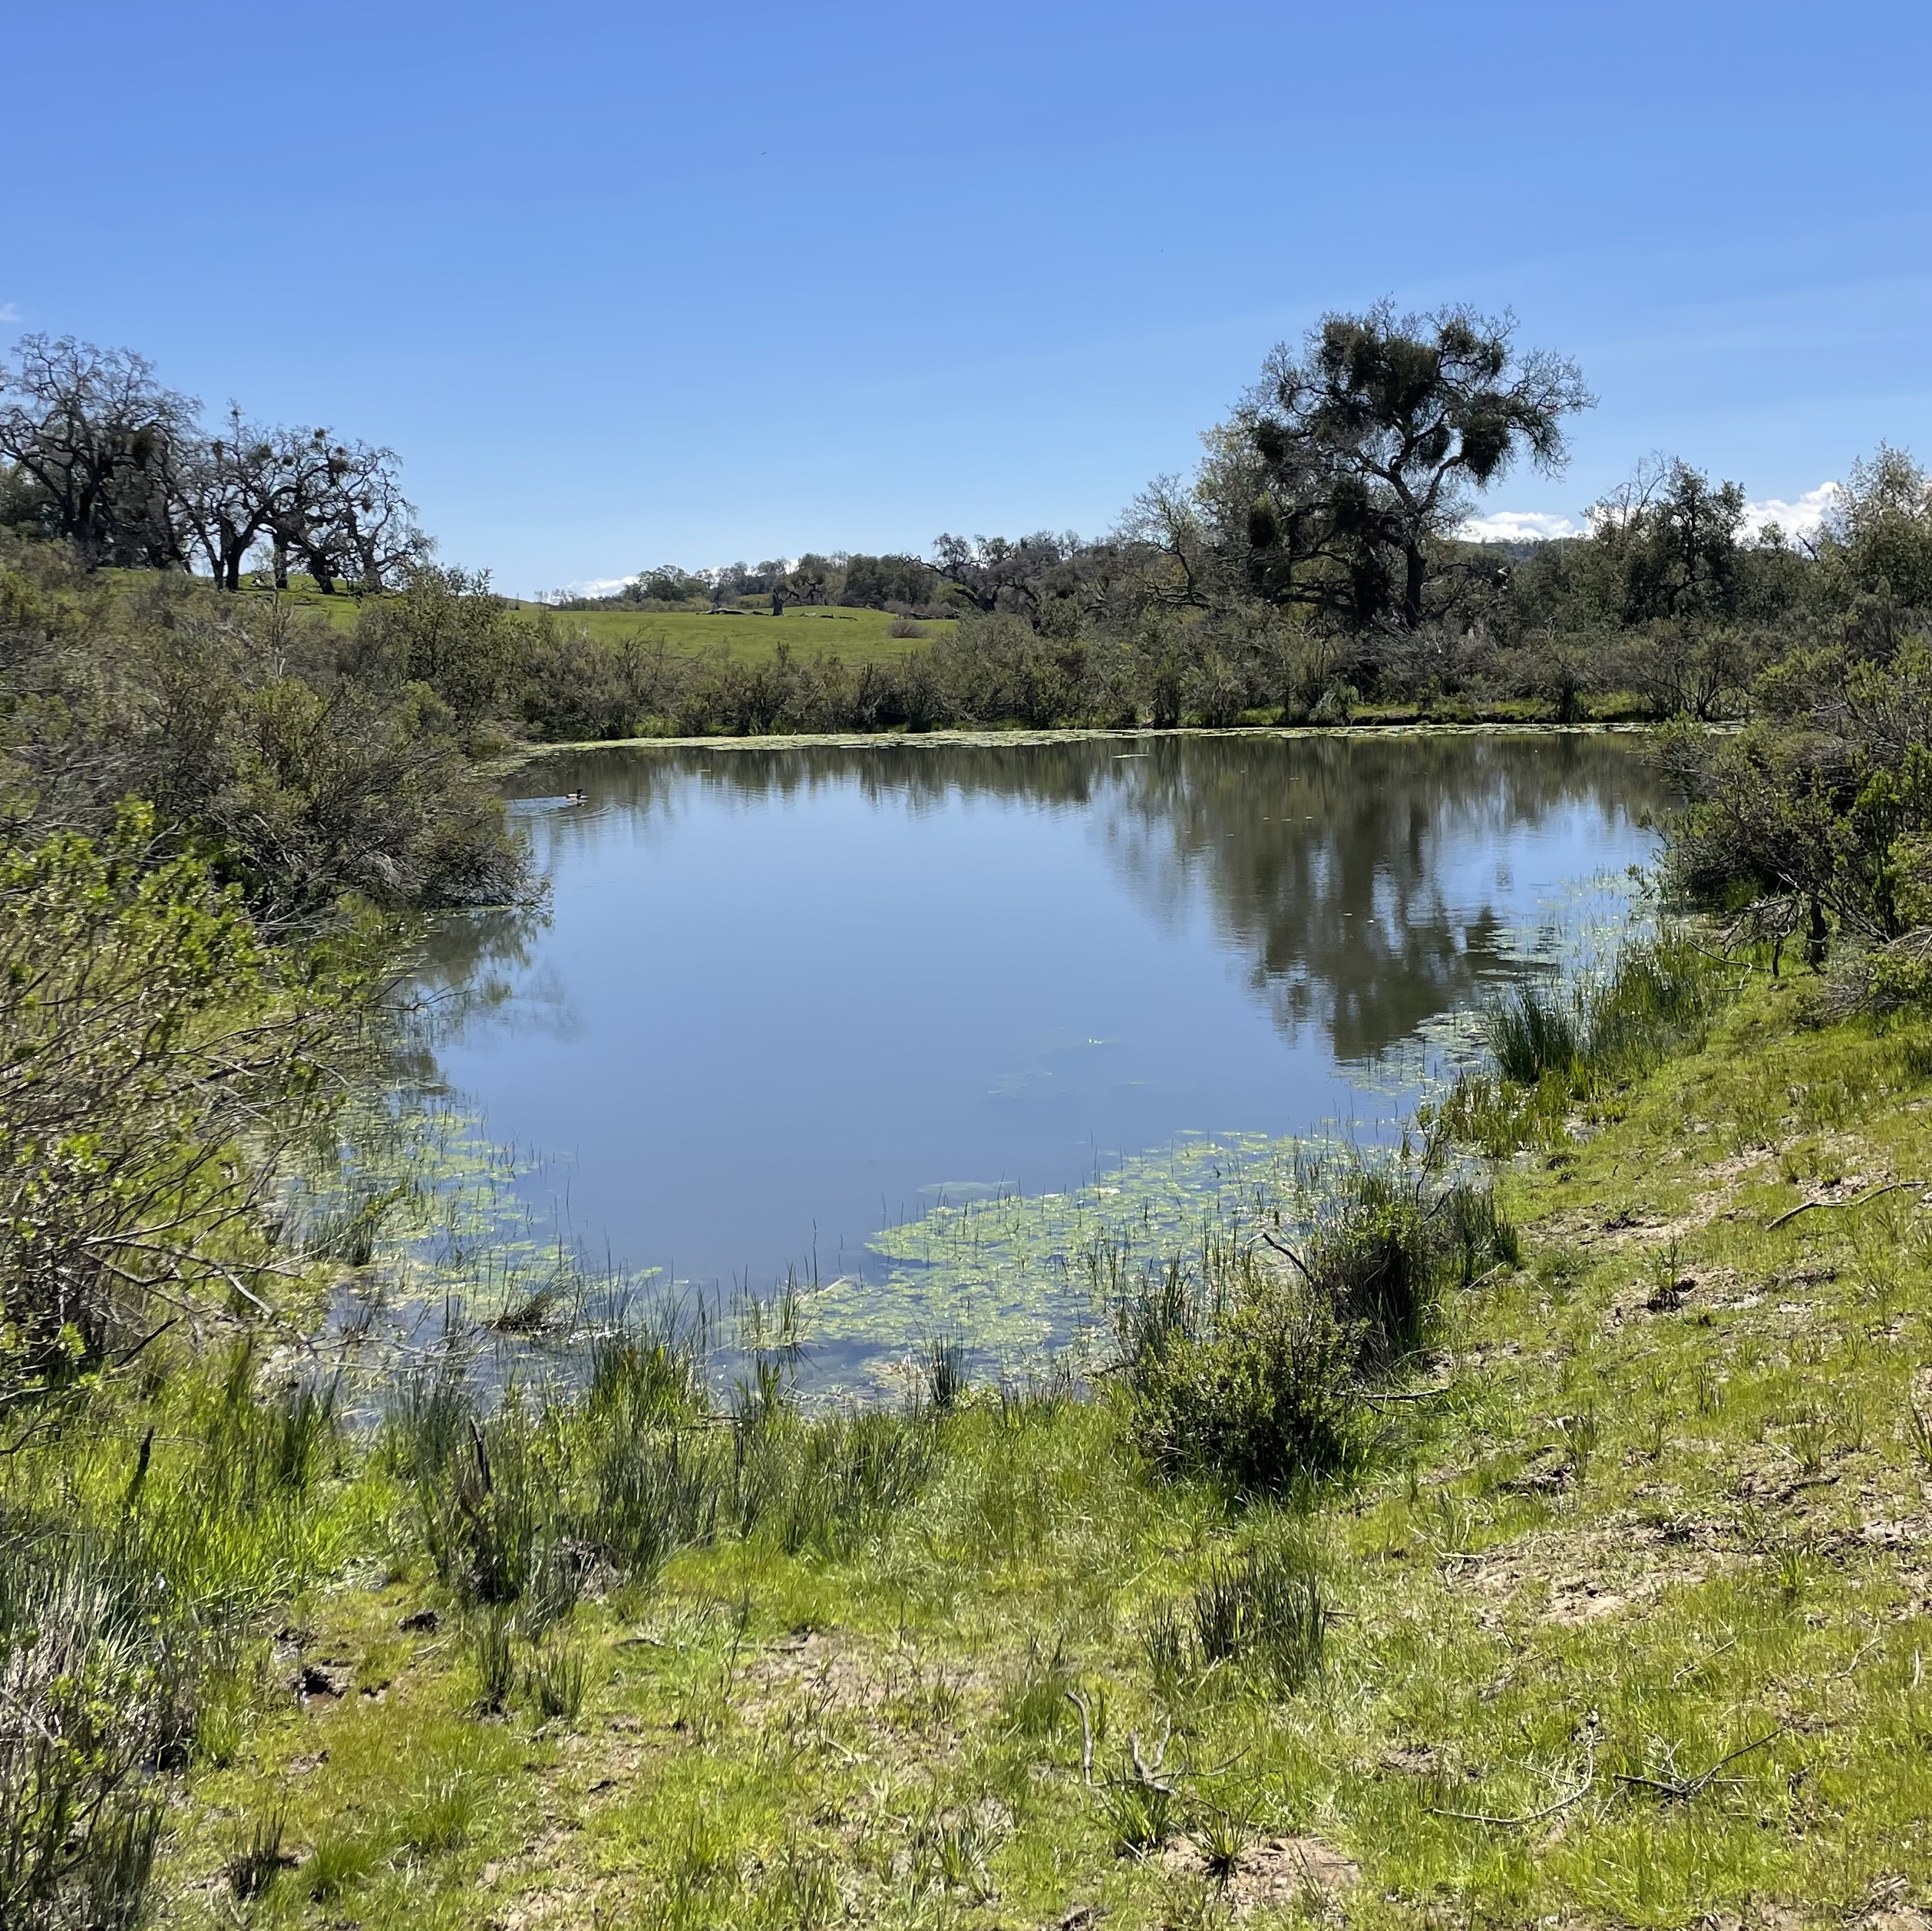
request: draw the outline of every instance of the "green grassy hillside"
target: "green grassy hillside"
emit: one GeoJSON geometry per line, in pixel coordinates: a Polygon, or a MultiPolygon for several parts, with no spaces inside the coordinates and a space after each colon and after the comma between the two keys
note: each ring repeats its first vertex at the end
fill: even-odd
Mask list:
{"type": "MultiPolygon", "coordinates": [[[[724,651],[754,662],[771,658],[781,641],[799,655],[834,655],[848,663],[890,661],[915,653],[956,628],[956,619],[921,619],[920,636],[893,637],[888,632],[897,619],[884,611],[856,609],[822,609],[798,606],[778,619],[761,612],[636,612],[615,609],[555,612],[552,619],[565,631],[580,631],[600,642],[613,642],[631,637],[664,638],[682,651],[724,651]]],[[[296,609],[319,612],[340,629],[354,627],[361,600],[347,594],[325,596],[310,587],[296,587],[283,594],[296,609]]],[[[534,613],[540,606],[520,602],[517,607],[534,613]]]]}
{"type": "Polygon", "coordinates": [[[794,608],[781,618],[755,613],[629,613],[620,611],[559,612],[554,619],[560,626],[581,626],[601,640],[636,635],[667,637],[675,646],[689,650],[724,649],[746,659],[769,658],[783,641],[798,655],[834,654],[849,663],[892,660],[916,653],[932,639],[948,634],[956,626],[953,619],[921,620],[922,636],[894,637],[887,633],[895,619],[881,610],[794,608]]]}

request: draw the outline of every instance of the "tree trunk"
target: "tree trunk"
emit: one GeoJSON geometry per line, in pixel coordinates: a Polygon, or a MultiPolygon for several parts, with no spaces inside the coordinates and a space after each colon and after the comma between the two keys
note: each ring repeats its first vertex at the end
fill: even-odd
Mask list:
{"type": "Polygon", "coordinates": [[[1426,578],[1426,558],[1421,549],[1412,546],[1405,549],[1405,573],[1402,609],[1403,628],[1412,632],[1418,629],[1422,622],[1424,591],[1426,578]]]}

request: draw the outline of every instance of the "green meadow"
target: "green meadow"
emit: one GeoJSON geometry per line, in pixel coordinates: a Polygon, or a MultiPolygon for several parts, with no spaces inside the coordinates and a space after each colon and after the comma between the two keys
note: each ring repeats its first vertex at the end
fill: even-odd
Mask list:
{"type": "MultiPolygon", "coordinates": [[[[891,634],[907,626],[883,609],[794,606],[776,619],[765,611],[634,611],[608,608],[553,611],[548,620],[560,631],[609,648],[636,640],[667,642],[678,652],[713,654],[753,663],[771,660],[781,642],[800,655],[833,655],[850,665],[895,662],[915,655],[957,629],[956,619],[919,619],[909,635],[891,634]]],[[[366,599],[346,592],[328,596],[299,582],[280,598],[289,609],[322,615],[339,631],[353,630],[366,599]]],[[[540,615],[547,606],[507,599],[510,607],[530,616],[540,615]]],[[[274,593],[256,592],[264,600],[274,593]]]]}

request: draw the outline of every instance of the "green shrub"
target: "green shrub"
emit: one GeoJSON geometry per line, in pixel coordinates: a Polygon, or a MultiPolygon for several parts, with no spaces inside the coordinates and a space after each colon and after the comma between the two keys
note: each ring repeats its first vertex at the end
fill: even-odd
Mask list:
{"type": "Polygon", "coordinates": [[[1389,1375],[1430,1341],[1443,1293],[1518,1256],[1517,1237],[1485,1187],[1432,1179],[1426,1164],[1353,1167],[1336,1185],[1299,1253],[1284,1244],[1209,1253],[1196,1273],[1175,1261],[1150,1270],[1115,1305],[1115,1329],[1131,1428],[1141,1449],[1158,1469],[1221,1479],[1240,1490],[1273,1491],[1348,1473],[1362,1464],[1373,1431],[1360,1392],[1365,1382],[1389,1375]]]}
{"type": "Polygon", "coordinates": [[[0,1915],[18,1931],[64,1931],[76,1925],[120,1931],[140,1921],[167,1801],[152,1770],[180,1765],[193,1739],[199,1649],[181,1606],[135,1547],[121,1550],[89,1539],[53,1534],[40,1542],[9,1523],[0,1543],[0,1654],[7,1692],[0,1705],[0,1915]]]}
{"type": "Polygon", "coordinates": [[[0,1307],[18,1344],[0,1369],[57,1375],[70,1356],[84,1363],[148,1331],[158,1301],[216,1318],[262,1284],[277,1152],[326,1117],[356,1018],[355,989],[271,954],[239,899],[197,858],[156,859],[153,814],[130,807],[104,840],[66,833],[0,859],[0,1307]]]}
{"type": "Polygon", "coordinates": [[[1214,1476],[1243,1490],[1279,1490],[1300,1478],[1330,1477],[1359,1464],[1366,1445],[1355,1388],[1357,1342],[1326,1298],[1289,1272],[1266,1266],[1248,1256],[1212,1309],[1197,1299],[1178,1324],[1159,1330],[1138,1309],[1125,1324],[1124,1343],[1140,1345],[1125,1360],[1127,1397],[1134,1434],[1144,1454],[1162,1471],[1214,1476]]]}

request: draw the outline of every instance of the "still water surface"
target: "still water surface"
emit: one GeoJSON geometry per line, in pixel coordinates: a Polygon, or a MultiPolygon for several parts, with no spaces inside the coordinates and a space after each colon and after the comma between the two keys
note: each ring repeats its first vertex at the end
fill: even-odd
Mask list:
{"type": "Polygon", "coordinates": [[[794,1263],[858,1280],[877,1272],[880,1230],[1003,1190],[1033,1195],[1092,1184],[1124,1159],[1194,1136],[1286,1136],[1336,1124],[1371,1137],[1403,1109],[1425,1043],[1574,923],[1580,889],[1646,860],[1654,842],[1638,820],[1663,802],[1638,744],[1613,736],[1118,738],[1042,743],[616,751],[551,758],[523,769],[509,788],[553,889],[543,921],[464,923],[444,936],[432,972],[482,992],[438,1047],[442,1073],[495,1140],[543,1157],[538,1182],[592,1253],[683,1281],[765,1289],[794,1263]]]}

